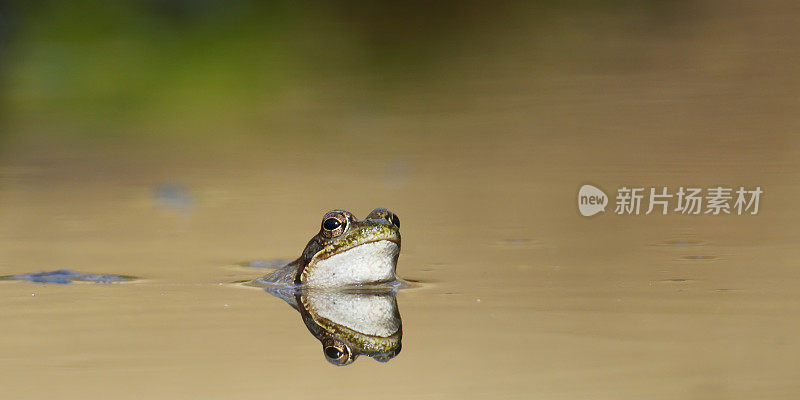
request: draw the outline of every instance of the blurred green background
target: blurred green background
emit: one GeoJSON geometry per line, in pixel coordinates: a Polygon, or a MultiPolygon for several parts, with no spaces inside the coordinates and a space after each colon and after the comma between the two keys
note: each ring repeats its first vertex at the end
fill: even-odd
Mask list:
{"type": "Polygon", "coordinates": [[[339,133],[352,130],[354,120],[367,120],[390,109],[400,115],[423,110],[470,114],[471,96],[507,94],[506,108],[513,108],[521,89],[544,100],[549,95],[511,86],[509,79],[523,77],[525,84],[552,78],[553,72],[612,73],[646,68],[654,62],[647,48],[630,35],[670,37],[687,34],[699,9],[694,2],[643,1],[495,2],[459,1],[372,2],[368,1],[316,2],[274,2],[205,0],[79,1],[7,2],[1,6],[2,52],[2,119],[4,136],[72,140],[143,139],[160,141],[262,135],[339,133]],[[463,81],[483,81],[481,86],[465,87],[463,81]]]}

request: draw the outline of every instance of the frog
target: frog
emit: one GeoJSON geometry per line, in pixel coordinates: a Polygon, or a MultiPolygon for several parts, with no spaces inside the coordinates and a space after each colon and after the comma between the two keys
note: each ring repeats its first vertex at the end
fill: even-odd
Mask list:
{"type": "Polygon", "coordinates": [[[396,214],[384,208],[377,208],[360,221],[349,211],[338,209],[324,213],[318,233],[310,239],[300,256],[277,270],[249,283],[283,300],[299,312],[307,329],[322,344],[324,357],[330,363],[337,366],[350,365],[362,354],[381,362],[388,362],[401,351],[402,326],[395,295],[398,290],[405,287],[395,274],[401,246],[400,221],[396,214]]]}
{"type": "Polygon", "coordinates": [[[362,220],[357,219],[354,214],[345,210],[337,209],[324,213],[318,233],[311,238],[298,258],[279,269],[253,282],[257,286],[279,286],[299,288],[339,288],[343,287],[387,284],[396,281],[396,268],[401,246],[400,221],[397,215],[385,208],[376,208],[362,220]]]}

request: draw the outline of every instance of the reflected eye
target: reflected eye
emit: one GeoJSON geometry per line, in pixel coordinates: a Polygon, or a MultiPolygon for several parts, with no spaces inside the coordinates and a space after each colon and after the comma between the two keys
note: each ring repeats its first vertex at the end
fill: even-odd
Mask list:
{"type": "Polygon", "coordinates": [[[341,235],[347,228],[348,221],[346,216],[340,212],[332,212],[325,215],[322,222],[322,234],[328,238],[332,238],[341,235]]]}
{"type": "Polygon", "coordinates": [[[334,359],[338,359],[342,357],[344,353],[340,350],[332,346],[330,347],[325,348],[325,355],[329,358],[334,359]]]}
{"type": "Polygon", "coordinates": [[[353,362],[355,358],[351,358],[351,351],[344,343],[334,339],[329,339],[324,342],[323,351],[326,358],[329,362],[335,365],[341,366],[349,364],[353,362]]]}
{"type": "Polygon", "coordinates": [[[398,228],[400,227],[400,223],[399,219],[396,214],[392,213],[391,214],[390,222],[398,228]]]}

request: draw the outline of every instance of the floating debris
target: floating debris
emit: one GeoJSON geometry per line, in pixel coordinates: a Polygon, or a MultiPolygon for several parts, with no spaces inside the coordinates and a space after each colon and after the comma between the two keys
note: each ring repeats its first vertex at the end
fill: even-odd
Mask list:
{"type": "Polygon", "coordinates": [[[125,282],[135,280],[136,278],[129,276],[106,274],[83,273],[66,269],[38,272],[14,275],[4,276],[0,277],[0,280],[10,280],[27,281],[37,283],[45,283],[68,284],[74,282],[85,282],[104,283],[106,284],[118,282],[125,282]]]}

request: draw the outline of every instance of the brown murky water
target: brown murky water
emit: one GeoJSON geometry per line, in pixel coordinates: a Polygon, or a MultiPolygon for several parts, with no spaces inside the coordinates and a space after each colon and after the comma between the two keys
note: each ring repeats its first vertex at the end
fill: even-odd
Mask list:
{"type": "Polygon", "coordinates": [[[794,399],[800,396],[797,333],[800,329],[800,207],[800,124],[800,34],[796,22],[800,12],[791,3],[736,5],[701,3],[688,8],[695,17],[671,23],[668,30],[644,30],[648,16],[637,10],[597,17],[568,15],[529,41],[495,26],[492,39],[473,43],[480,51],[458,50],[432,67],[425,82],[401,74],[396,82],[371,86],[346,73],[326,81],[315,102],[304,97],[271,128],[286,136],[236,134],[219,138],[92,142],[26,136],[19,125],[5,146],[0,171],[0,275],[64,268],[142,277],[133,283],[52,285],[1,281],[0,379],[4,399],[327,398],[794,399]],[[420,284],[397,295],[404,333],[402,353],[384,365],[364,357],[344,369],[330,366],[295,311],[268,293],[230,283],[262,276],[266,270],[237,266],[242,261],[297,257],[326,210],[345,207],[361,217],[378,205],[394,210],[402,220],[403,247],[397,273],[420,284]],[[588,182],[613,195],[618,187],[760,187],[764,190],[758,215],[615,215],[613,201],[606,213],[588,218],[577,213],[577,189],[588,182]],[[360,92],[379,106],[347,105],[356,95],[336,97],[358,82],[360,92]],[[578,22],[598,23],[598,33],[578,22]]]}

